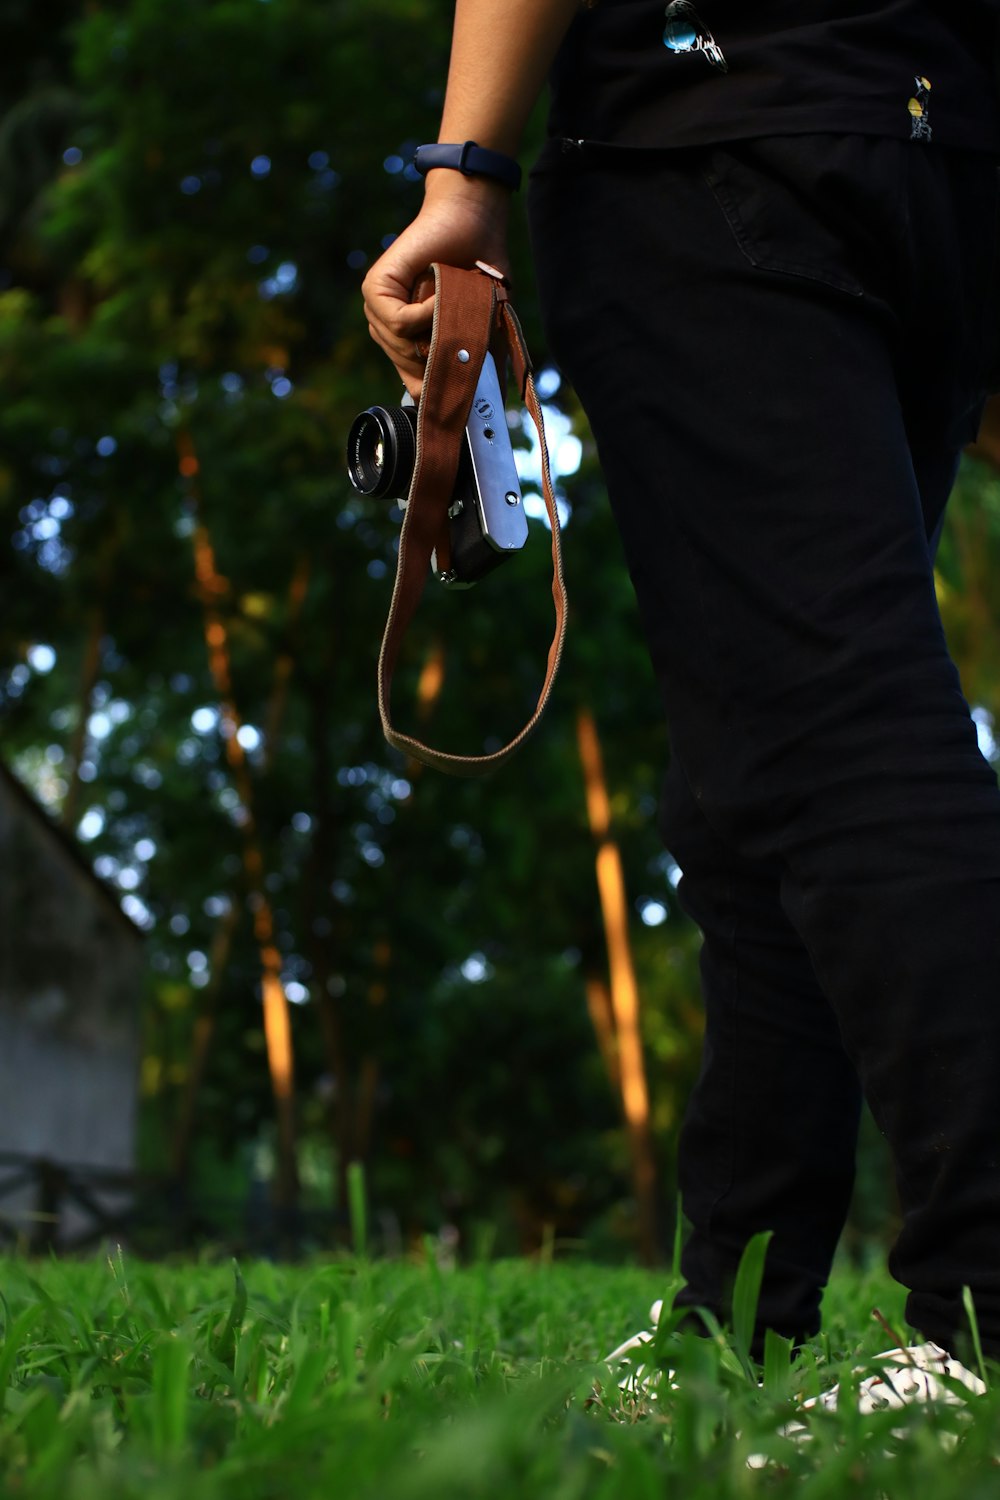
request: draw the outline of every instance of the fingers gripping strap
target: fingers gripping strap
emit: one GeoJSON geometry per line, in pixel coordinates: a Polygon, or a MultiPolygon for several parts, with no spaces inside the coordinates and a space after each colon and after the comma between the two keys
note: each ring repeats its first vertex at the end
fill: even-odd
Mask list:
{"type": "Polygon", "coordinates": [[[378,706],[384,734],[390,744],[425,764],[453,775],[479,776],[498,768],[516,751],[538,723],[550,697],[565,638],[567,600],[563,576],[558,515],[552,485],[540,404],[531,378],[529,358],[517,320],[506,298],[498,299],[496,282],[484,272],[434,265],[435,303],[433,329],[418,414],[417,456],[401,533],[396,577],[378,664],[378,706]],[[440,560],[447,546],[448,515],[464,432],[484,355],[493,342],[506,353],[509,346],[516,379],[539,436],[542,461],[544,498],[551,528],[554,599],[556,622],[543,685],[533,714],[517,735],[503,748],[488,755],[468,756],[439,751],[394,728],[390,714],[391,684],[402,641],[422,594],[435,546],[440,560]]]}

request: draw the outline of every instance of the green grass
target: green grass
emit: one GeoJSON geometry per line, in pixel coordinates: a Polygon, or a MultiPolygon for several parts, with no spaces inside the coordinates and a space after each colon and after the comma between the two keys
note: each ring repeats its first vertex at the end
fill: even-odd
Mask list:
{"type": "Polygon", "coordinates": [[[902,1296],[885,1278],[839,1273],[828,1293],[825,1335],[793,1364],[778,1342],[769,1348],[763,1389],[745,1351],[755,1269],[748,1264],[731,1338],[702,1339],[663,1332],[659,1356],[676,1370],[679,1389],[653,1401],[623,1394],[599,1360],[611,1345],[646,1323],[649,1302],[665,1290],[665,1275],[579,1264],[502,1262],[449,1272],[436,1266],[337,1259],[296,1267],[141,1264],[126,1257],[82,1263],[0,1261],[0,1494],[40,1500],[328,1500],[496,1500],[536,1496],[551,1500],[633,1500],[730,1496],[1000,1497],[1000,1400],[994,1391],[968,1408],[917,1409],[861,1420],[852,1409],[813,1422],[813,1441],[798,1450],[778,1434],[798,1395],[816,1392],[887,1346],[887,1336],[870,1315],[874,1304],[898,1327],[902,1296]],[[751,1451],[769,1453],[776,1463],[757,1473],[744,1466],[751,1451]]]}

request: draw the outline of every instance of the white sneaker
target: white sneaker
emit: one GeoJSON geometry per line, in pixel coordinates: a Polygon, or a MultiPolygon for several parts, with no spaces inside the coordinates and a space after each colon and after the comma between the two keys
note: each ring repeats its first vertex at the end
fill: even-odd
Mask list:
{"type": "Polygon", "coordinates": [[[620,1389],[636,1394],[642,1393],[654,1396],[653,1387],[658,1383],[662,1372],[656,1369],[648,1371],[644,1364],[635,1364],[626,1358],[634,1349],[638,1349],[653,1339],[662,1310],[662,1299],[657,1299],[650,1308],[651,1330],[641,1330],[627,1339],[604,1358],[604,1363],[612,1367],[613,1373],[618,1373],[620,1365],[627,1364],[626,1374],[618,1381],[620,1389]]]}
{"type": "MultiPolygon", "coordinates": [[[[893,1349],[877,1357],[874,1362],[885,1369],[862,1380],[857,1392],[858,1406],[862,1414],[924,1402],[940,1402],[946,1404],[965,1404],[965,1398],[953,1388],[957,1383],[974,1395],[986,1394],[986,1386],[982,1380],[934,1342],[927,1342],[919,1345],[893,1349]]],[[[839,1386],[834,1386],[828,1391],[803,1403],[803,1409],[819,1407],[826,1410],[837,1410],[839,1386]]]]}
{"type": "MultiPolygon", "coordinates": [[[[986,1387],[982,1380],[934,1342],[927,1342],[919,1345],[893,1349],[877,1357],[873,1362],[881,1367],[879,1371],[866,1377],[857,1388],[856,1397],[859,1411],[863,1415],[886,1409],[899,1409],[915,1403],[934,1402],[951,1405],[965,1405],[965,1397],[953,1387],[960,1385],[972,1395],[985,1395],[986,1387]]],[[[828,1391],[800,1403],[802,1410],[837,1411],[841,1386],[835,1385],[828,1391]]],[[[793,1420],[779,1429],[780,1434],[798,1444],[812,1440],[806,1423],[793,1420]]],[[[761,1454],[751,1454],[746,1467],[757,1469],[766,1467],[772,1460],[761,1454]]]]}

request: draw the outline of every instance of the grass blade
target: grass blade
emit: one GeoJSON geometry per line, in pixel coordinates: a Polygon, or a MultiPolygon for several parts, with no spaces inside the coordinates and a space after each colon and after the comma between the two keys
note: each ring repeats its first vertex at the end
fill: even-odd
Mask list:
{"type": "Polygon", "coordinates": [[[963,1286],[963,1303],[968,1319],[980,1377],[988,1388],[989,1382],[983,1352],[977,1317],[970,1286],[963,1286]]]}
{"type": "Polygon", "coordinates": [[[756,1374],[750,1351],[753,1341],[757,1310],[767,1250],[773,1231],[764,1231],[753,1236],[745,1247],[736,1276],[733,1293],[733,1336],[736,1353],[748,1377],[756,1383],[756,1374]]]}
{"type": "Polygon", "coordinates": [[[227,1319],[216,1329],[210,1348],[212,1357],[228,1368],[232,1369],[235,1351],[236,1335],[242,1326],[247,1308],[247,1290],[238,1264],[234,1258],[233,1267],[235,1285],[233,1298],[227,1319]]]}
{"type": "Polygon", "coordinates": [[[187,1434],[188,1404],[188,1372],[191,1360],[191,1350],[184,1342],[176,1338],[168,1337],[156,1349],[153,1364],[152,1388],[153,1438],[155,1450],[160,1458],[176,1453],[185,1445],[187,1434]]]}
{"type": "Polygon", "coordinates": [[[779,1335],[772,1329],[768,1328],[765,1332],[763,1375],[764,1389],[770,1394],[779,1398],[785,1395],[788,1387],[792,1361],[792,1340],[779,1335]]]}
{"type": "Polygon", "coordinates": [[[6,1328],[3,1343],[0,1349],[0,1413],[3,1412],[9,1382],[26,1334],[42,1315],[43,1309],[39,1304],[28,1307],[18,1315],[12,1324],[6,1328]]]}

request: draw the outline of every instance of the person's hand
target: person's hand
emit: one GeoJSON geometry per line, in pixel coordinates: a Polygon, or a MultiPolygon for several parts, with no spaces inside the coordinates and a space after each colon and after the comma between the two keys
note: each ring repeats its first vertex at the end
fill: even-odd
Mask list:
{"type": "Polygon", "coordinates": [[[414,289],[434,261],[470,269],[479,259],[508,272],[506,240],[509,194],[505,187],[484,178],[469,178],[449,169],[438,168],[428,174],[424,203],[417,217],[395,240],[371,268],[361,287],[371,336],[386,353],[412,397],[419,398],[425,362],[416,345],[429,339],[433,316],[433,295],[421,302],[413,302],[414,289]]]}

